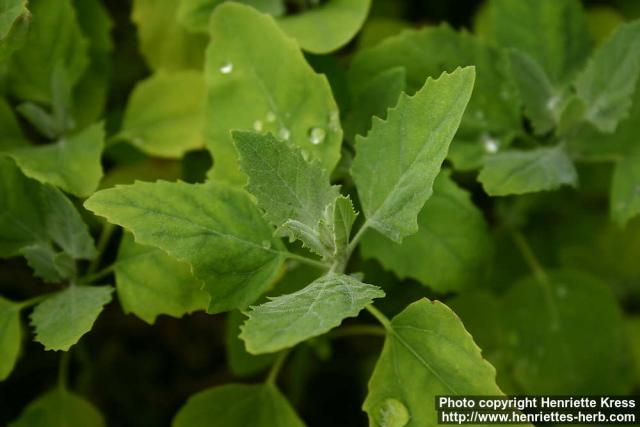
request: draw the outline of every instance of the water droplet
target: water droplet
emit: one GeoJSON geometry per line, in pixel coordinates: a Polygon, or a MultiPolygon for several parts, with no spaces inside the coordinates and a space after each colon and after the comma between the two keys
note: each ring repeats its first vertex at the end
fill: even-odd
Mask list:
{"type": "Polygon", "coordinates": [[[273,112],[269,111],[266,115],[266,121],[270,123],[275,122],[276,118],[276,116],[273,112]]]}
{"type": "Polygon", "coordinates": [[[410,417],[407,407],[399,400],[392,398],[388,398],[378,405],[374,415],[378,424],[382,427],[402,427],[409,423],[410,417]]]}
{"type": "Polygon", "coordinates": [[[223,74],[230,74],[233,70],[233,64],[229,62],[225,62],[220,66],[219,71],[223,74]]]}
{"type": "Polygon", "coordinates": [[[309,157],[309,152],[305,150],[301,150],[301,154],[303,158],[305,161],[309,161],[310,155],[309,157]]]}
{"type": "Polygon", "coordinates": [[[257,120],[253,123],[253,127],[255,131],[260,132],[263,130],[263,123],[261,120],[257,120]]]}
{"type": "Polygon", "coordinates": [[[565,298],[567,295],[567,290],[565,286],[559,286],[556,291],[557,294],[559,298],[565,298]]]}
{"type": "Polygon", "coordinates": [[[317,145],[321,143],[325,140],[326,134],[325,130],[319,127],[315,127],[310,129],[309,134],[309,139],[312,144],[317,145]]]}
{"type": "Polygon", "coordinates": [[[268,240],[263,240],[261,244],[262,248],[266,249],[270,249],[271,247],[271,242],[268,240]]]}
{"type": "Polygon", "coordinates": [[[279,130],[278,134],[280,138],[286,141],[289,140],[290,136],[290,131],[285,127],[284,127],[279,130]]]}
{"type": "Polygon", "coordinates": [[[482,139],[482,141],[483,147],[486,153],[492,154],[496,153],[499,149],[499,143],[498,141],[487,134],[483,134],[482,139]]]}
{"type": "Polygon", "coordinates": [[[552,96],[547,100],[546,107],[549,111],[551,111],[555,110],[556,106],[558,105],[559,99],[557,96],[552,96]]]}
{"type": "Polygon", "coordinates": [[[340,117],[338,111],[334,111],[330,113],[329,118],[329,128],[334,132],[335,132],[339,131],[340,127],[340,117]]]}

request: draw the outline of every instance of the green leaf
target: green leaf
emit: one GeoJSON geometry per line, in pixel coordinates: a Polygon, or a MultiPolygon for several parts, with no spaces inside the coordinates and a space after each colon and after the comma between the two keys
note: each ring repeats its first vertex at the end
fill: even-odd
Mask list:
{"type": "Polygon", "coordinates": [[[291,239],[300,239],[309,249],[322,256],[330,257],[335,249],[324,243],[332,237],[321,232],[320,221],[325,217],[325,212],[339,194],[339,187],[330,185],[329,174],[318,161],[308,162],[304,159],[301,150],[278,140],[270,134],[263,135],[251,132],[233,132],[233,138],[239,155],[241,168],[249,178],[246,189],[257,198],[258,205],[265,211],[266,217],[277,229],[276,233],[281,236],[289,235],[291,239]]]}
{"type": "Polygon", "coordinates": [[[34,271],[34,275],[42,278],[45,282],[54,283],[59,283],[67,279],[75,276],[76,270],[74,259],[66,253],[56,251],[49,242],[44,242],[25,247],[21,250],[21,254],[25,257],[28,264],[34,271]]]}
{"type": "Polygon", "coordinates": [[[51,83],[52,76],[55,67],[62,65],[66,72],[67,79],[71,86],[77,82],[85,70],[88,64],[87,48],[88,44],[81,31],[71,0],[61,0],[53,2],[46,0],[34,0],[29,3],[33,18],[23,46],[13,54],[9,69],[7,86],[12,94],[19,99],[45,103],[52,102],[51,83]]]}
{"type": "Polygon", "coordinates": [[[318,54],[324,54],[336,50],[349,42],[357,33],[365,22],[370,6],[371,0],[329,0],[298,14],[288,15],[279,19],[278,23],[285,33],[295,38],[301,47],[307,51],[318,54]]]}
{"type": "Polygon", "coordinates": [[[562,146],[537,148],[527,151],[510,150],[489,156],[485,161],[485,165],[478,177],[486,192],[492,196],[502,196],[512,194],[522,194],[532,192],[556,189],[563,185],[576,186],[578,178],[573,163],[562,146]]]}
{"type": "Polygon", "coordinates": [[[4,0],[0,6],[0,40],[5,38],[16,20],[21,16],[29,13],[27,7],[27,0],[4,0]]]}
{"type": "Polygon", "coordinates": [[[94,323],[106,304],[111,301],[113,288],[109,286],[79,286],[73,284],[37,305],[31,315],[31,322],[35,329],[35,340],[43,344],[46,350],[61,350],[66,351],[73,345],[85,334],[90,331],[94,323]]]}
{"type": "Polygon", "coordinates": [[[513,373],[525,394],[623,394],[628,392],[630,384],[628,350],[622,314],[614,297],[606,285],[584,273],[559,271],[550,273],[545,283],[536,282],[532,277],[516,283],[506,294],[503,301],[505,312],[504,322],[511,328],[511,350],[516,358],[513,373]]]}
{"type": "Polygon", "coordinates": [[[160,249],[135,243],[132,234],[126,234],[122,240],[115,265],[116,286],[119,300],[125,313],[133,313],[148,323],[153,325],[157,316],[163,314],[178,317],[194,311],[207,309],[210,296],[202,290],[202,282],[193,277],[189,265],[172,258],[160,249]]]}
{"type": "Polygon", "coordinates": [[[342,135],[337,108],[325,76],[315,73],[305,60],[297,45],[281,32],[273,18],[241,4],[229,2],[216,8],[212,16],[211,27],[212,41],[207,51],[205,73],[209,90],[205,123],[206,144],[214,156],[215,164],[212,173],[214,178],[241,185],[247,180],[240,170],[232,140],[230,130],[254,130],[273,133],[281,139],[286,140],[303,149],[312,157],[319,159],[327,171],[333,170],[339,158],[342,135]]]}
{"type": "Polygon", "coordinates": [[[134,0],[131,18],[136,25],[138,30],[139,47],[142,54],[150,68],[155,71],[162,69],[170,71],[188,68],[200,69],[203,63],[204,51],[208,39],[204,35],[188,33],[178,22],[177,17],[180,1],[154,0],[134,0]]]}
{"type": "Polygon", "coordinates": [[[100,161],[104,144],[104,132],[102,123],[97,123],[70,137],[64,137],[53,144],[23,147],[13,149],[6,152],[18,165],[26,175],[41,182],[54,185],[69,193],[82,197],[88,196],[96,190],[103,173],[100,161]]]}
{"type": "Polygon", "coordinates": [[[21,130],[8,102],[3,98],[0,97],[0,152],[9,149],[26,145],[27,141],[24,137],[21,130]]]}
{"type": "Polygon", "coordinates": [[[495,369],[481,356],[481,352],[457,316],[446,306],[440,302],[423,299],[408,306],[387,325],[388,333],[382,352],[369,383],[369,392],[363,406],[364,410],[368,413],[371,426],[387,426],[394,425],[412,427],[435,425],[439,422],[435,406],[436,395],[502,395],[501,391],[495,383],[495,369]],[[389,413],[395,414],[396,424],[390,424],[389,413]]]}
{"type": "Polygon", "coordinates": [[[212,297],[209,307],[211,313],[245,307],[256,300],[264,291],[281,267],[285,254],[282,243],[273,236],[273,230],[264,220],[261,213],[245,192],[214,181],[206,184],[167,183],[162,181],[154,183],[138,182],[132,185],[121,186],[97,192],[84,203],[87,208],[111,222],[132,231],[138,243],[158,247],[174,257],[191,265],[195,276],[204,282],[204,288],[212,297]]]}
{"type": "Polygon", "coordinates": [[[432,191],[432,185],[446,156],[449,145],[456,131],[472,91],[475,73],[471,66],[449,74],[445,73],[436,80],[428,78],[423,88],[412,97],[403,95],[395,108],[389,110],[386,121],[375,119],[371,130],[367,135],[356,139],[356,154],[352,167],[352,173],[368,224],[392,240],[399,242],[406,236],[415,233],[418,229],[416,218],[432,191]]]}
{"type": "Polygon", "coordinates": [[[294,293],[273,298],[267,303],[252,307],[246,314],[248,318],[242,328],[240,338],[244,340],[248,351],[253,354],[268,353],[291,347],[305,340],[325,333],[337,326],[347,317],[354,317],[375,298],[384,297],[384,292],[375,286],[363,283],[353,277],[341,274],[330,274],[315,281],[306,287],[294,293]]]}
{"type": "Polygon", "coordinates": [[[192,396],[180,410],[171,424],[175,427],[202,427],[211,426],[213,422],[217,425],[233,427],[238,426],[267,427],[304,427],[304,423],[299,418],[286,399],[274,385],[268,384],[251,385],[237,384],[229,384],[208,389],[192,396]]]}
{"type": "Polygon", "coordinates": [[[0,297],[0,381],[5,380],[9,375],[13,369],[20,353],[21,341],[20,307],[16,303],[0,297]]]}
{"type": "Polygon", "coordinates": [[[382,235],[374,231],[365,234],[360,247],[364,258],[377,258],[386,269],[392,270],[399,278],[411,277],[441,293],[460,290],[478,285],[486,275],[492,252],[492,242],[487,225],[480,210],[474,206],[468,193],[457,186],[449,177],[449,172],[445,171],[438,176],[434,184],[434,192],[418,216],[418,233],[405,238],[401,244],[393,243],[382,235]]]}
{"type": "Polygon", "coordinates": [[[583,9],[578,0],[559,1],[555,0],[524,0],[520,1],[502,0],[493,0],[491,4],[494,13],[493,20],[495,27],[495,36],[498,43],[504,47],[517,49],[527,54],[542,67],[553,83],[566,83],[583,64],[590,50],[590,41],[583,9]]]}
{"type": "Polygon", "coordinates": [[[558,118],[556,113],[557,109],[560,105],[560,95],[551,82],[542,67],[529,55],[523,52],[516,50],[510,50],[509,56],[513,79],[519,90],[522,101],[524,105],[524,111],[531,123],[536,134],[543,134],[552,130],[555,126],[558,118]]]}
{"type": "MultiPolygon", "coordinates": [[[[186,28],[190,31],[197,32],[207,32],[210,17],[214,9],[219,5],[229,0],[181,0],[178,9],[178,21],[186,28]]],[[[231,0],[253,7],[261,12],[276,16],[282,15],[285,11],[283,0],[231,0]]]]}
{"type": "Polygon", "coordinates": [[[640,213],[640,152],[622,157],[615,165],[610,195],[611,215],[614,221],[623,226],[632,218],[640,213]]]}
{"type": "Polygon", "coordinates": [[[232,373],[239,377],[245,377],[254,375],[268,368],[275,360],[276,354],[272,354],[251,355],[246,351],[244,343],[239,337],[241,331],[240,327],[245,318],[239,311],[233,311],[228,314],[226,321],[225,336],[225,346],[227,363],[232,373]]]}
{"type": "Polygon", "coordinates": [[[622,118],[626,117],[631,106],[634,92],[640,71],[640,57],[637,53],[640,49],[640,20],[630,23],[621,25],[594,54],[587,66],[576,80],[576,91],[587,107],[585,114],[585,119],[592,123],[600,130],[606,132],[613,132],[622,118]]]}
{"type": "Polygon", "coordinates": [[[180,71],[172,73],[159,72],[138,83],[131,94],[126,108],[122,126],[119,136],[129,140],[142,151],[152,156],[180,158],[186,151],[203,147],[203,112],[206,91],[203,77],[200,71],[180,71]]]}
{"type": "Polygon", "coordinates": [[[10,427],[88,427],[86,426],[98,427],[107,426],[101,414],[91,403],[80,396],[64,388],[57,387],[44,394],[28,405],[17,420],[10,424],[10,427]]]}

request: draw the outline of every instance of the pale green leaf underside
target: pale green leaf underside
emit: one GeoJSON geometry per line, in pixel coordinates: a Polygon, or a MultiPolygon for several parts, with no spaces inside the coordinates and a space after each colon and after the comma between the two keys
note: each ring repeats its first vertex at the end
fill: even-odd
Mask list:
{"type": "Polygon", "coordinates": [[[234,1],[251,6],[260,11],[275,16],[280,16],[286,11],[282,0],[181,0],[179,4],[178,13],[178,22],[190,31],[207,33],[209,21],[211,14],[216,7],[226,1],[234,1]]]}
{"type": "Polygon", "coordinates": [[[611,216],[619,225],[623,226],[632,218],[640,213],[640,152],[622,157],[616,164],[614,171],[610,196],[611,216]]]}
{"type": "Polygon", "coordinates": [[[385,413],[391,408],[398,412],[405,408],[409,417],[406,427],[420,427],[438,424],[438,418],[435,406],[435,397],[441,395],[502,395],[501,391],[495,383],[495,369],[482,357],[481,352],[457,316],[446,306],[440,302],[423,299],[410,305],[391,321],[383,349],[369,383],[369,392],[362,408],[368,413],[371,426],[384,426],[385,413]]]}
{"type": "Polygon", "coordinates": [[[87,197],[96,190],[103,173],[100,161],[104,144],[104,132],[103,127],[101,123],[91,126],[76,134],[62,139],[52,144],[17,148],[7,151],[6,154],[12,157],[26,175],[41,182],[54,185],[65,191],[80,197],[87,197]]]}
{"type": "Polygon", "coordinates": [[[195,276],[204,282],[204,288],[211,296],[209,312],[218,312],[247,307],[260,296],[277,273],[284,259],[283,244],[273,236],[273,231],[246,192],[220,183],[192,184],[181,182],[172,183],[160,181],[155,183],[138,182],[132,185],[120,186],[95,193],[85,204],[88,209],[133,233],[137,242],[162,249],[170,255],[191,265],[195,276]]]}
{"type": "Polygon", "coordinates": [[[203,127],[203,119],[206,90],[202,71],[178,71],[170,73],[160,72],[138,83],[133,90],[128,102],[119,136],[129,140],[142,151],[153,156],[179,158],[187,151],[200,148],[204,146],[203,127]]]}
{"type": "Polygon", "coordinates": [[[121,243],[115,265],[116,288],[119,300],[125,312],[134,314],[150,324],[154,323],[157,316],[162,314],[179,317],[197,310],[205,310],[208,306],[210,296],[202,290],[202,282],[194,277],[188,264],[176,260],[163,251],[154,247],[141,245],[135,242],[131,234],[126,234],[121,243]]]}
{"type": "Polygon", "coordinates": [[[90,331],[95,321],[105,305],[111,301],[113,288],[109,286],[85,286],[71,285],[37,305],[31,315],[31,322],[35,330],[35,340],[43,344],[46,350],[61,350],[66,351],[73,345],[85,334],[90,331]]]}
{"type": "Polygon", "coordinates": [[[0,297],[0,381],[5,380],[9,375],[13,369],[19,355],[21,343],[20,309],[18,305],[10,301],[0,297]]]}
{"type": "Polygon", "coordinates": [[[449,177],[449,173],[442,172],[437,178],[434,184],[434,192],[418,216],[419,232],[405,238],[401,244],[393,243],[375,231],[371,231],[364,235],[360,248],[362,255],[367,258],[373,257],[380,261],[384,267],[391,270],[401,278],[410,277],[419,280],[422,284],[442,293],[470,288],[478,285],[485,276],[492,252],[492,240],[482,213],[472,202],[468,193],[457,186],[449,177]]]}
{"type": "Polygon", "coordinates": [[[324,54],[336,50],[344,45],[352,39],[360,29],[364,23],[370,7],[371,0],[329,0],[318,6],[298,14],[283,17],[278,20],[279,26],[289,35],[295,38],[299,44],[304,50],[317,54],[324,54]]]}
{"type": "Polygon", "coordinates": [[[68,390],[61,387],[56,388],[42,395],[28,405],[21,414],[18,419],[10,424],[10,427],[100,427],[107,426],[101,414],[91,403],[80,396],[68,390]]]}
{"type": "Polygon", "coordinates": [[[241,384],[230,384],[206,390],[191,396],[185,405],[179,411],[172,423],[173,427],[207,427],[213,424],[222,426],[237,427],[243,426],[262,427],[304,427],[304,423],[300,419],[285,398],[275,386],[270,384],[247,385],[241,384]]]}
{"type": "Polygon", "coordinates": [[[634,92],[640,71],[640,19],[631,23],[620,25],[612,35],[600,46],[576,81],[576,91],[587,107],[584,117],[602,131],[613,132],[620,120],[626,117],[631,106],[634,92]]]}
{"type": "Polygon", "coordinates": [[[388,111],[386,122],[376,118],[367,137],[356,137],[356,154],[352,167],[352,173],[368,224],[391,239],[399,242],[404,237],[417,231],[417,215],[432,192],[432,185],[448,152],[449,145],[457,129],[472,91],[475,73],[472,67],[457,70],[450,74],[444,73],[436,80],[428,78],[423,88],[412,97],[403,95],[395,108],[388,111]]]}
{"type": "Polygon", "coordinates": [[[229,130],[256,130],[260,132],[270,132],[304,150],[313,158],[319,159],[326,170],[331,171],[339,160],[342,137],[338,110],[325,75],[316,74],[306,61],[296,44],[281,31],[273,18],[241,4],[230,2],[218,6],[212,15],[211,28],[212,41],[207,51],[205,74],[207,79],[208,93],[205,122],[206,143],[216,161],[212,173],[214,178],[237,184],[245,183],[246,178],[239,168],[238,159],[229,130]],[[316,128],[325,135],[320,141],[312,142],[311,131],[316,128]]]}
{"type": "Polygon", "coordinates": [[[248,318],[242,328],[241,338],[245,341],[247,350],[252,354],[269,353],[293,346],[303,341],[326,332],[337,326],[347,317],[354,317],[374,299],[384,297],[384,292],[375,286],[363,283],[348,275],[330,274],[319,279],[297,292],[273,298],[267,303],[253,307],[246,313],[248,318]]]}
{"type": "Polygon", "coordinates": [[[573,162],[561,146],[538,148],[527,151],[518,151],[514,150],[502,152],[488,156],[478,178],[487,193],[493,196],[500,196],[514,194],[519,194],[556,189],[563,185],[576,186],[578,178],[573,162]]]}

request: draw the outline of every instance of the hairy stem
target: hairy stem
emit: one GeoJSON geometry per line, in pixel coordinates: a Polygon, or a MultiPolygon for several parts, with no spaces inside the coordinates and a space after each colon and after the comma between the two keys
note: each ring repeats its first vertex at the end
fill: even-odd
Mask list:
{"type": "Polygon", "coordinates": [[[115,263],[97,272],[90,274],[86,275],[78,280],[81,283],[89,283],[97,281],[107,276],[113,272],[115,268],[115,263]]]}
{"type": "Polygon", "coordinates": [[[330,266],[326,263],[302,256],[294,253],[288,252],[284,252],[285,256],[290,259],[293,259],[300,262],[323,270],[327,270],[330,266]]]}
{"type": "Polygon", "coordinates": [[[70,351],[66,351],[61,354],[59,365],[58,374],[58,385],[61,389],[66,390],[68,383],[68,373],[70,361],[70,351]]]}
{"type": "Polygon", "coordinates": [[[380,311],[371,304],[367,304],[369,305],[365,306],[366,310],[374,316],[381,324],[383,326],[385,330],[391,332],[393,329],[390,320],[380,311]]]}
{"type": "Polygon", "coordinates": [[[359,325],[350,325],[339,328],[332,331],[328,334],[329,338],[339,338],[357,336],[378,336],[382,337],[386,336],[386,331],[383,327],[376,325],[361,324],[359,325]]]}
{"type": "Polygon", "coordinates": [[[290,350],[287,349],[278,354],[266,378],[265,383],[273,385],[275,382],[289,353],[290,350]]]}
{"type": "Polygon", "coordinates": [[[38,304],[52,295],[51,293],[46,293],[48,294],[42,294],[24,301],[18,304],[20,310],[22,310],[38,304]]]}
{"type": "Polygon", "coordinates": [[[115,230],[115,226],[109,223],[105,223],[100,234],[97,245],[97,254],[90,264],[87,270],[86,274],[88,275],[94,272],[99,266],[106,248],[110,240],[112,235],[115,230]]]}

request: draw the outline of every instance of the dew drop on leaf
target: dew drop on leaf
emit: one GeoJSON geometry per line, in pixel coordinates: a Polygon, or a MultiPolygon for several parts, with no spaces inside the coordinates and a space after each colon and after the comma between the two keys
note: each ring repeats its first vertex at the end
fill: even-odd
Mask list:
{"type": "Polygon", "coordinates": [[[547,100],[546,107],[549,111],[554,111],[559,101],[559,98],[556,96],[552,96],[547,100]]]}
{"type": "Polygon", "coordinates": [[[267,240],[263,240],[261,244],[262,248],[266,249],[270,249],[271,247],[271,242],[267,240]]]}
{"type": "Polygon", "coordinates": [[[305,161],[309,161],[309,155],[308,151],[304,150],[301,150],[301,154],[303,158],[305,161]]]}
{"type": "Polygon", "coordinates": [[[258,132],[261,132],[263,129],[263,122],[260,120],[256,120],[253,124],[253,129],[258,132]]]}
{"type": "Polygon", "coordinates": [[[330,113],[329,118],[329,127],[331,131],[335,132],[339,131],[340,126],[339,125],[339,113],[336,111],[334,111],[330,113]]]}
{"type": "Polygon", "coordinates": [[[312,144],[316,145],[320,144],[325,140],[326,134],[325,130],[322,128],[318,127],[314,127],[309,130],[309,139],[312,144]]]}
{"type": "Polygon", "coordinates": [[[233,64],[229,62],[225,62],[220,66],[219,71],[223,74],[230,74],[233,70],[233,64]]]}
{"type": "Polygon", "coordinates": [[[396,399],[392,398],[388,398],[379,404],[375,413],[375,420],[380,427],[402,427],[409,423],[410,417],[409,411],[403,403],[396,399]]]}
{"type": "Polygon", "coordinates": [[[284,127],[279,130],[278,134],[281,139],[286,141],[289,140],[290,136],[290,130],[285,127],[284,127]]]}
{"type": "Polygon", "coordinates": [[[496,153],[499,149],[499,144],[497,140],[486,134],[485,133],[482,137],[482,142],[485,152],[492,154],[496,153]]]}
{"type": "Polygon", "coordinates": [[[275,122],[276,118],[276,116],[273,112],[269,111],[266,115],[266,121],[270,123],[275,122]]]}

